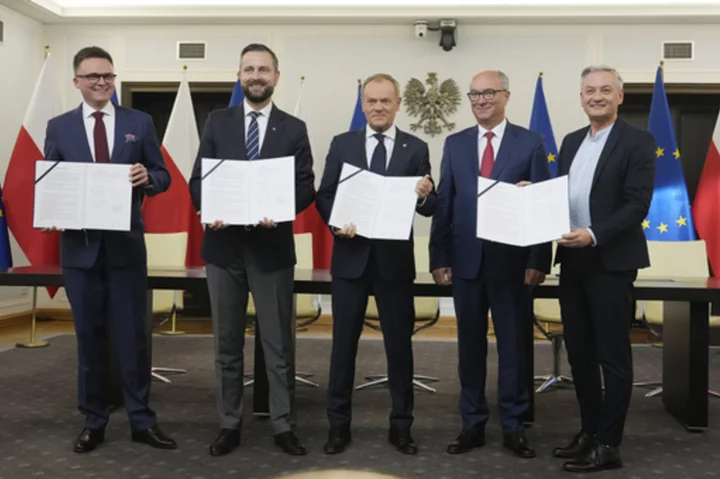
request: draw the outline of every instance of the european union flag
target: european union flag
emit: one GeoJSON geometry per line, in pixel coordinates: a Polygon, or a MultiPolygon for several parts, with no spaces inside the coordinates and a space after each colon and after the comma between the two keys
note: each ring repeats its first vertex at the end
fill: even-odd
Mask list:
{"type": "Polygon", "coordinates": [[[642,225],[647,239],[657,241],[678,241],[695,240],[696,236],[681,161],[662,76],[662,66],[657,71],[649,118],[648,130],[653,134],[656,145],[656,174],[655,187],[649,213],[642,225]]]}
{"type": "Polygon", "coordinates": [[[545,144],[550,175],[553,178],[557,176],[557,158],[558,152],[543,89],[542,74],[541,72],[537,80],[535,93],[531,116],[529,129],[542,134],[545,140],[545,144]]]}
{"type": "Polygon", "coordinates": [[[118,105],[119,103],[119,102],[116,89],[114,89],[111,99],[111,103],[114,105],[118,105]]]}
{"type": "Polygon", "coordinates": [[[7,221],[5,214],[4,202],[2,198],[2,191],[0,187],[0,269],[6,269],[12,267],[12,260],[8,230],[7,221]]]}
{"type": "Polygon", "coordinates": [[[364,127],[367,123],[366,118],[362,110],[362,103],[361,99],[362,87],[360,81],[358,81],[357,92],[357,96],[355,108],[353,114],[351,121],[350,127],[350,131],[356,130],[364,127]]]}
{"type": "Polygon", "coordinates": [[[242,103],[244,98],[244,93],[239,79],[238,79],[232,91],[231,98],[229,103],[229,107],[233,107],[238,105],[242,103]]]}

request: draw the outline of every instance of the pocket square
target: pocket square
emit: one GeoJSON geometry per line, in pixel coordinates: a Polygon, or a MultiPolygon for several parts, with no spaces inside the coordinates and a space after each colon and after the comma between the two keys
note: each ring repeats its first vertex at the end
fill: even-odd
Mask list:
{"type": "Polygon", "coordinates": [[[126,134],[125,135],[125,142],[128,143],[132,143],[136,142],[136,137],[134,134],[130,133],[126,134]]]}

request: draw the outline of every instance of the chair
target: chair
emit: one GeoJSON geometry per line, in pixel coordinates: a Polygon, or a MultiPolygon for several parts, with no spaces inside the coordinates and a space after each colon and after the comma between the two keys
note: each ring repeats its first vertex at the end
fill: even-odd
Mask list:
{"type": "MultiPolygon", "coordinates": [[[[536,391],[538,393],[545,391],[554,386],[568,385],[573,383],[573,379],[569,376],[563,375],[561,369],[563,340],[564,336],[562,331],[550,331],[543,327],[541,323],[562,324],[559,301],[554,299],[534,299],[534,307],[533,322],[538,330],[550,341],[552,347],[553,361],[553,370],[551,374],[547,375],[535,376],[535,381],[543,381],[536,391]]],[[[559,266],[553,265],[551,271],[551,275],[559,275],[559,266]]],[[[557,246],[553,241],[553,259],[554,259],[557,246]]]]}
{"type": "MultiPolygon", "coordinates": [[[[317,321],[321,315],[322,311],[319,299],[313,295],[307,294],[296,294],[294,297],[294,305],[296,324],[296,330],[302,329],[317,321]]],[[[294,234],[295,247],[297,262],[295,268],[313,270],[313,258],[312,235],[311,233],[294,234]]],[[[311,373],[296,372],[295,380],[299,383],[316,388],[320,385],[306,378],[312,377],[311,373]]],[[[248,301],[247,317],[252,317],[256,319],[256,311],[251,294],[248,301]]],[[[249,386],[253,384],[254,380],[251,375],[245,375],[246,380],[243,386],[249,386]]]]}
{"type": "MultiPolygon", "coordinates": [[[[415,297],[414,301],[415,311],[415,326],[412,333],[413,336],[420,331],[431,327],[437,323],[440,315],[439,298],[427,297],[415,297]]],[[[416,271],[429,271],[429,237],[414,237],[414,248],[416,271]]],[[[376,326],[372,321],[379,321],[379,314],[374,297],[370,297],[366,311],[364,325],[376,331],[382,331],[379,322],[376,326]]],[[[439,382],[439,378],[421,375],[413,375],[413,385],[422,390],[433,393],[437,391],[433,388],[425,383],[439,382]]],[[[355,390],[360,390],[388,383],[388,374],[368,376],[365,378],[368,382],[358,385],[355,390]]]]}
{"type": "MultiPolygon", "coordinates": [[[[706,279],[709,275],[706,247],[704,240],[671,242],[667,241],[648,241],[651,267],[639,270],[637,279],[649,281],[667,281],[677,277],[693,277],[706,279]]],[[[663,325],[663,301],[640,301],[637,305],[636,315],[648,330],[652,336],[662,342],[662,334],[657,328],[663,325]]],[[[653,397],[662,394],[662,383],[655,381],[634,383],[634,386],[645,387],[654,387],[644,396],[653,397]]],[[[711,318],[709,324],[711,328],[720,326],[720,318],[711,318]]],[[[708,394],[715,397],[720,397],[717,392],[709,390],[708,394]]]]}
{"type": "MultiPolygon", "coordinates": [[[[185,268],[188,235],[186,232],[176,233],[156,234],[146,233],[145,238],[148,268],[154,269],[171,268],[185,268]]],[[[166,317],[160,324],[175,317],[177,311],[183,307],[183,296],[177,291],[158,290],[153,292],[152,303],[152,313],[166,313],[166,317]]],[[[170,379],[159,373],[172,373],[179,374],[186,373],[186,369],[156,367],[151,367],[151,376],[166,383],[171,383],[170,379]]]]}

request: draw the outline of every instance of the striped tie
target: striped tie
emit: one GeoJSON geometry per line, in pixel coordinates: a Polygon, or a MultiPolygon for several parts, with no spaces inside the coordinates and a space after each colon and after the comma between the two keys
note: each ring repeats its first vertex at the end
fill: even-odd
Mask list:
{"type": "Polygon", "coordinates": [[[248,131],[246,142],[246,152],[248,160],[252,161],[259,158],[259,129],[257,119],[261,112],[252,111],[248,114],[251,116],[251,120],[248,131]]]}

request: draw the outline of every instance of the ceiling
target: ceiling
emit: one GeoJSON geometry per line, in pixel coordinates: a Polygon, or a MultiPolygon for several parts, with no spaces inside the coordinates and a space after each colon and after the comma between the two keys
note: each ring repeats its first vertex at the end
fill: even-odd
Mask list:
{"type": "Polygon", "coordinates": [[[575,0],[450,0],[446,1],[416,0],[346,0],[342,1],[318,0],[0,0],[1,3],[46,24],[109,23],[222,23],[226,24],[269,23],[307,23],[401,24],[419,20],[437,21],[442,18],[455,18],[460,23],[489,24],[498,23],[539,24],[588,23],[720,23],[720,0],[673,1],[665,0],[603,0],[601,4],[575,0]]]}

